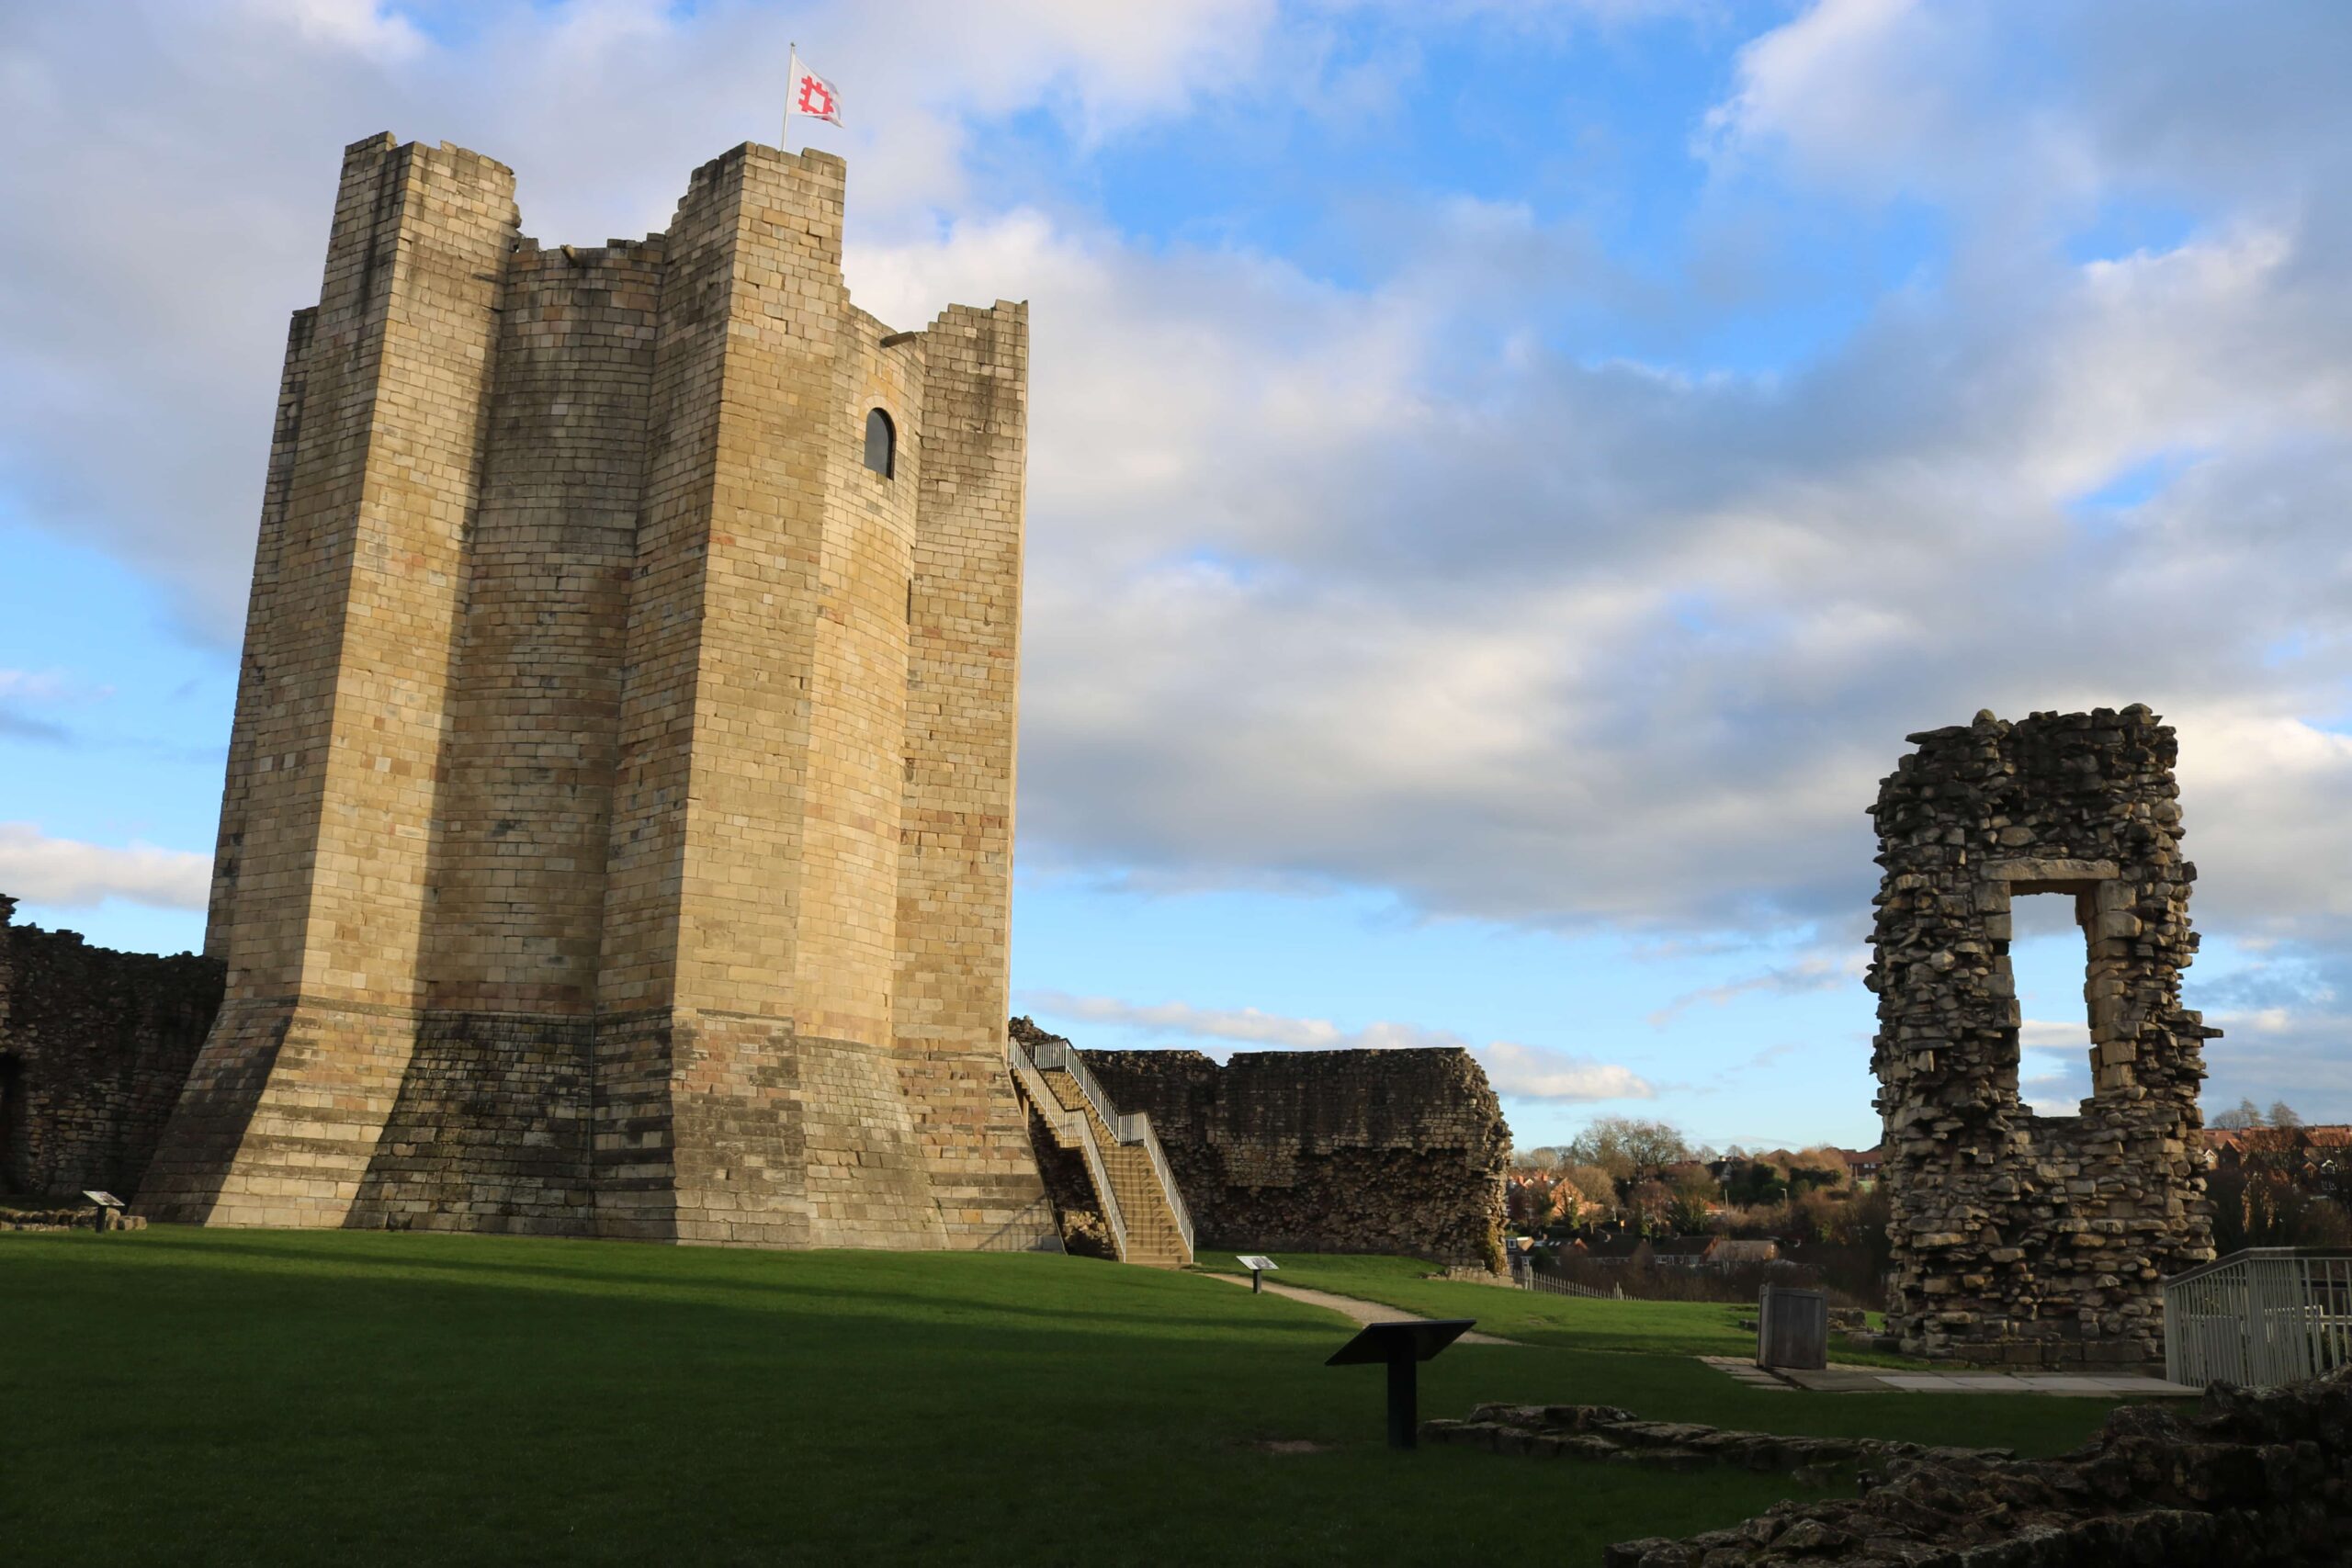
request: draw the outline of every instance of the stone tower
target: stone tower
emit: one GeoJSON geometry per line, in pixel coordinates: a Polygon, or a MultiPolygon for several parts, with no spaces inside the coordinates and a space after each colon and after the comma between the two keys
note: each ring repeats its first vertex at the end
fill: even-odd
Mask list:
{"type": "Polygon", "coordinates": [[[272,444],[212,890],[207,950],[229,964],[228,997],[156,1153],[140,1204],[155,1217],[219,1224],[427,1227],[790,1246],[1026,1247],[1053,1224],[1004,1064],[1025,432],[1026,307],[952,308],[922,332],[893,332],[851,304],[841,273],[844,164],[746,143],[696,171],[666,233],[582,250],[520,237],[511,171],[471,152],[382,137],[346,149],[319,304],[293,315],[272,444]]]}
{"type": "Polygon", "coordinates": [[[1875,1051],[1894,1266],[1887,1324],[1911,1353],[2003,1364],[2075,1365],[2155,1360],[2162,1356],[2161,1280],[2212,1256],[2198,1143],[2203,1040],[2219,1034],[2182,1005],[2180,978],[2198,944],[2187,911],[2195,867],[2181,856],[2174,731],[2139,705],[2003,722],[1985,712],[1971,725],[1918,733],[1873,807],[1883,869],[1869,983],[1880,1001],[1875,1051]],[[2014,899],[2041,892],[2068,897],[2084,936],[2093,1091],[2072,1116],[2036,1115],[2019,1098],[2020,1014],[2008,957],[2014,899]]]}

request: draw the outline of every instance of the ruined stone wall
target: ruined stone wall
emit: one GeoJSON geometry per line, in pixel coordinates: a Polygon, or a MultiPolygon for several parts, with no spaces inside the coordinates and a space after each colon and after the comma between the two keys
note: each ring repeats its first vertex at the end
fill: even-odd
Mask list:
{"type": "Polygon", "coordinates": [[[1498,1102],[1477,1062],[1458,1048],[1237,1053],[1225,1066],[1191,1051],[1084,1051],[1082,1056],[1121,1112],[1148,1111],[1195,1224],[1197,1249],[1405,1254],[1445,1263],[1497,1263],[1502,1214],[1502,1178],[1510,1137],[1498,1102]]]}
{"type": "Polygon", "coordinates": [[[13,925],[15,899],[0,895],[0,1193],[60,1196],[95,1188],[130,1198],[140,1186],[159,1135],[220,1001],[224,971],[218,961],[188,954],[166,958],[88,946],[76,932],[13,925]]]}
{"type": "Polygon", "coordinates": [[[2162,1355],[2161,1280],[2212,1256],[2197,1156],[2202,1041],[2218,1033],[2181,1005],[2180,977],[2198,944],[2187,911],[2195,868],[2181,856],[2174,732],[2139,705],[2005,722],[1985,712],[1971,725],[1918,733],[1874,806],[1883,870],[1869,984],[1880,999],[1874,1050],[1894,1250],[1887,1326],[1912,1354],[2000,1363],[2056,1365],[2154,1360],[2162,1355]],[[2044,891],[2070,897],[2085,937],[2094,1091],[2074,1116],[2039,1116],[2019,1100],[2019,1012],[2008,960],[2013,899],[2044,891]]]}
{"type": "MultiPolygon", "coordinates": [[[[2313,1380],[2262,1393],[2216,1383],[2190,1414],[2171,1402],[2131,1401],[2112,1411],[2098,1437],[2067,1455],[2020,1461],[1948,1448],[1905,1455],[1883,1444],[1863,1458],[1860,1497],[1784,1501],[1743,1524],[1679,1540],[1657,1537],[1611,1546],[1604,1568],[1770,1568],[1792,1562],[1856,1568],[2107,1568],[2230,1564],[2234,1568],[2342,1568],[2352,1539],[2352,1367],[2313,1380]]],[[[1779,1438],[1766,1454],[1822,1446],[1823,1438],[1779,1438]]],[[[1652,1438],[1675,1429],[1665,1423],[1637,1423],[1652,1438]]]]}
{"type": "Polygon", "coordinates": [[[666,233],[594,248],[546,247],[519,234],[512,171],[476,153],[376,137],[346,149],[321,297],[290,332],[249,615],[207,948],[228,962],[230,998],[171,1121],[144,1202],[159,1217],[210,1224],[447,1227],[776,1246],[1022,1247],[1048,1239],[1053,1224],[1003,1062],[1027,341],[1023,307],[951,308],[929,331],[898,333],[851,305],[840,268],[846,169],[839,159],[744,143],[695,171],[666,233]],[[899,433],[890,473],[863,462],[866,418],[880,408],[899,433]]]}

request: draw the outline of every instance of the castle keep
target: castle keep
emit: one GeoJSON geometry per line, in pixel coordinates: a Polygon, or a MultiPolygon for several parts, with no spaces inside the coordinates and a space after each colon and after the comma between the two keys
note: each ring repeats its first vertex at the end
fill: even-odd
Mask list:
{"type": "Polygon", "coordinates": [[[1880,1000],[1873,1066],[1880,1081],[1893,1259],[1886,1323],[1910,1353],[1999,1363],[2074,1365],[2154,1360],[2162,1356],[2161,1280],[2212,1257],[2198,1153],[2203,1041],[2219,1033],[2182,1006],[2180,978],[2198,944],[2187,910],[2195,867],[2181,856],[2174,731],[2138,705],[2006,723],[1984,712],[1971,725],[1918,733],[1873,807],[1883,869],[1869,983],[1880,1000]],[[2019,1012],[2008,955],[2014,899],[2039,892],[2068,897],[2085,937],[2093,1092],[2074,1116],[2038,1115],[2019,1100],[2019,1012]]]}
{"type": "Polygon", "coordinates": [[[208,952],[227,964],[227,995],[145,1174],[139,1207],[156,1217],[221,1224],[437,1227],[791,1246],[1021,1247],[1054,1227],[1004,1062],[1026,389],[1025,307],[951,308],[922,332],[894,332],[851,304],[841,276],[843,164],[745,144],[695,171],[666,233],[582,250],[521,237],[510,170],[473,152],[380,136],[345,150],[319,304],[293,314],[267,475],[209,914],[208,952]]]}

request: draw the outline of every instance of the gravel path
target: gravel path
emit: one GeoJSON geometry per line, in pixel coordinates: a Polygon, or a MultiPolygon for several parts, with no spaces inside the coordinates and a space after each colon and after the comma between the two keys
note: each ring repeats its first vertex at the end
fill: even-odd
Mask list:
{"type": "MultiPolygon", "coordinates": [[[[1269,1280],[1264,1282],[1264,1292],[1337,1312],[1360,1325],[1426,1321],[1417,1314],[1380,1303],[1312,1289],[1283,1284],[1269,1280]]],[[[1460,1343],[1514,1346],[1521,1343],[1474,1330],[1461,1335],[1460,1343]]],[[[1245,1278],[1222,1273],[1210,1276],[1247,1288],[1250,1281],[1245,1278]]]]}

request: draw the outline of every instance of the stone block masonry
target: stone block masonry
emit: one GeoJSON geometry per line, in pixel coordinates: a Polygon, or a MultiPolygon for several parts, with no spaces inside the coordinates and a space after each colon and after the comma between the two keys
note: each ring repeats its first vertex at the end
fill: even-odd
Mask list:
{"type": "MultiPolygon", "coordinates": [[[[1448,1264],[1498,1266],[1504,1168],[1510,1138],[1498,1100],[1478,1063],[1461,1049],[1238,1052],[1225,1066],[1192,1050],[1083,1051],[1081,1056],[1121,1111],[1148,1111],[1195,1225],[1197,1253],[1214,1249],[1404,1254],[1448,1264]]],[[[1014,1021],[1015,1039],[1052,1039],[1024,1019],[1014,1021]]]]}
{"type": "Polygon", "coordinates": [[[1880,1000],[1872,1065],[1879,1080],[1894,1262],[1886,1324],[1909,1353],[1979,1362],[2054,1366],[2156,1361],[2163,1355],[2161,1280],[2212,1257],[2198,1153],[2203,1041],[2219,1033],[2182,1006],[2180,978],[2198,945],[2187,911],[2196,868],[2182,856],[2174,731],[2137,705],[2004,722],[1984,712],[1971,725],[1918,733],[1873,807],[1883,866],[1869,985],[1880,1000]],[[2019,1099],[2019,1010],[2008,958],[2014,900],[2037,892],[2067,897],[2084,935],[2093,1093],[2073,1116],[2039,1115],[2019,1099]]]}
{"type": "Polygon", "coordinates": [[[1026,417],[1026,307],[953,307],[923,331],[897,333],[851,304],[839,269],[846,169],[837,158],[744,144],[695,172],[666,232],[597,247],[543,246],[519,233],[512,172],[478,153],[380,137],[346,148],[319,303],[294,314],[268,467],[207,937],[228,991],[139,1198],[155,1217],[219,1224],[406,1226],[779,1246],[1024,1247],[1050,1237],[1053,1223],[1003,1062],[1026,417]],[[867,466],[865,429],[878,410],[894,435],[887,463],[867,466]]]}
{"type": "Polygon", "coordinates": [[[78,934],[13,924],[15,899],[0,895],[0,1193],[34,1197],[73,1195],[92,1188],[127,1195],[138,1190],[157,1139],[220,1002],[224,973],[219,962],[193,955],[165,957],[119,953],[87,945],[78,934]]]}

